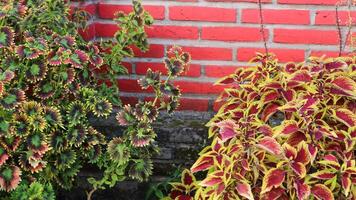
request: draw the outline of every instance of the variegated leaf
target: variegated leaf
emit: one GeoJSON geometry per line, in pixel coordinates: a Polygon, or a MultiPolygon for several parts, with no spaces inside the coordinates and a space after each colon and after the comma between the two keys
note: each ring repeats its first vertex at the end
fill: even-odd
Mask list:
{"type": "Polygon", "coordinates": [[[349,96],[353,96],[351,97],[356,98],[356,82],[350,78],[345,76],[338,76],[331,82],[334,88],[335,88],[342,91],[348,95],[349,96]]]}
{"type": "Polygon", "coordinates": [[[207,176],[204,180],[199,183],[199,185],[206,187],[213,186],[217,185],[222,183],[223,181],[224,172],[222,171],[216,171],[212,173],[207,175],[207,176]]]}
{"type": "Polygon", "coordinates": [[[241,182],[243,183],[237,183],[236,188],[237,191],[240,196],[241,194],[241,196],[246,198],[250,200],[254,200],[253,194],[252,194],[250,185],[247,183],[241,182]]]}
{"type": "Polygon", "coordinates": [[[292,162],[291,165],[291,167],[295,173],[300,177],[298,178],[304,178],[306,174],[306,169],[304,164],[300,162],[292,162]]]}
{"type": "Polygon", "coordinates": [[[275,103],[271,103],[267,105],[263,110],[261,114],[261,120],[265,122],[267,122],[272,115],[277,112],[279,107],[281,106],[275,103]]]}
{"type": "Polygon", "coordinates": [[[329,188],[324,185],[320,184],[317,184],[312,187],[311,192],[314,196],[316,199],[321,200],[334,200],[334,197],[332,192],[331,192],[329,188]]]}
{"type": "Polygon", "coordinates": [[[214,165],[214,161],[213,157],[209,156],[204,156],[204,155],[200,157],[199,158],[196,162],[195,162],[191,168],[191,172],[193,173],[206,170],[210,168],[210,167],[214,165]]]}
{"type": "Polygon", "coordinates": [[[262,182],[261,194],[268,192],[274,188],[276,188],[280,186],[284,181],[285,177],[285,171],[277,168],[271,168],[264,176],[262,182]]]}
{"type": "Polygon", "coordinates": [[[334,170],[326,169],[325,170],[321,170],[316,172],[312,174],[310,174],[311,177],[316,178],[322,180],[328,180],[334,177],[335,176],[335,172],[334,170]]]}
{"type": "Polygon", "coordinates": [[[235,129],[236,125],[234,121],[232,120],[225,120],[216,124],[220,129],[219,133],[221,138],[222,142],[224,142],[232,138],[236,135],[235,129]]]}
{"type": "Polygon", "coordinates": [[[282,126],[281,124],[278,128],[277,126],[277,134],[286,134],[284,135],[292,134],[298,131],[299,129],[298,123],[296,121],[292,120],[285,120],[284,122],[283,120],[282,126]]]}
{"type": "Polygon", "coordinates": [[[310,186],[305,183],[303,182],[305,181],[300,180],[296,180],[295,184],[294,182],[294,187],[295,185],[298,200],[305,200],[309,198],[311,192],[310,190],[310,186]]]}
{"type": "Polygon", "coordinates": [[[345,124],[346,126],[351,127],[356,126],[356,114],[347,109],[343,108],[339,108],[341,109],[333,110],[333,117],[335,118],[339,121],[345,124]]]}
{"type": "Polygon", "coordinates": [[[195,181],[195,178],[193,174],[187,169],[186,169],[182,172],[181,181],[182,183],[187,186],[191,186],[195,181]]]}
{"type": "Polygon", "coordinates": [[[351,188],[352,183],[350,177],[347,173],[344,173],[341,177],[341,185],[343,189],[344,193],[346,197],[348,196],[351,188]]]}
{"type": "Polygon", "coordinates": [[[282,147],[283,147],[284,154],[287,159],[294,160],[296,158],[297,154],[297,150],[293,147],[287,143],[284,143],[282,147]]]}
{"type": "Polygon", "coordinates": [[[281,145],[273,138],[268,136],[264,136],[266,137],[262,138],[256,146],[265,150],[272,154],[277,155],[281,154],[282,150],[281,145]]]}

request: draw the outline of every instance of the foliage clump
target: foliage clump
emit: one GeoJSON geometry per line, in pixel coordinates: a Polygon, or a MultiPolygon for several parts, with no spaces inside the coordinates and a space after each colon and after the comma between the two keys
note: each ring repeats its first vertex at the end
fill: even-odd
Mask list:
{"type": "Polygon", "coordinates": [[[147,36],[143,28],[152,24],[153,19],[142,7],[139,1],[133,1],[134,11],[129,14],[118,13],[116,20],[120,28],[113,40],[98,43],[84,41],[77,32],[78,28],[82,28],[89,15],[78,9],[71,17],[69,13],[70,3],[63,0],[42,0],[24,1],[6,0],[0,2],[0,188],[2,197],[15,197],[22,193],[26,199],[41,199],[36,196],[50,196],[44,199],[52,199],[52,187],[68,189],[72,187],[78,173],[84,165],[98,166],[103,172],[103,176],[98,179],[88,178],[94,189],[103,189],[129,177],[140,181],[145,180],[152,172],[151,155],[157,152],[157,146],[153,143],[156,136],[151,126],[161,110],[173,111],[177,108],[180,91],[171,81],[186,70],[189,60],[189,55],[183,52],[177,47],[172,48],[171,53],[166,62],[169,75],[165,80],[161,80],[160,73],[149,70],[146,76],[141,79],[140,83],[143,88],[152,87],[156,93],[154,101],[141,102],[132,106],[128,105],[124,106],[120,103],[117,81],[117,75],[124,73],[125,69],[122,65],[122,59],[134,56],[132,45],[143,51],[148,49],[147,36]],[[89,119],[105,118],[112,114],[114,107],[122,110],[117,116],[119,123],[128,127],[125,132],[114,138],[94,128],[89,119]]]}
{"type": "Polygon", "coordinates": [[[233,74],[218,81],[217,84],[223,84],[228,86],[219,98],[224,104],[208,124],[212,144],[203,149],[198,158],[189,171],[185,171],[181,183],[172,183],[173,188],[168,199],[267,199],[321,199],[325,200],[340,199],[356,199],[356,167],[355,154],[356,132],[356,57],[320,58],[310,57],[307,62],[281,64],[272,56],[259,55],[252,60],[256,66],[244,69],[240,68],[233,74]],[[203,172],[207,173],[203,181],[196,181],[192,173],[203,172]]]}

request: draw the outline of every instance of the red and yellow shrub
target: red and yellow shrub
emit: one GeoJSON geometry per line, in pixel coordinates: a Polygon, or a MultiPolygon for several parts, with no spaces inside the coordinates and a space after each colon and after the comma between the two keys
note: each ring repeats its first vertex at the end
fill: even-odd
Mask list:
{"type": "Polygon", "coordinates": [[[192,173],[207,171],[206,177],[201,181],[194,182],[195,190],[191,192],[191,187],[180,187],[180,192],[184,197],[178,196],[174,199],[264,199],[268,200],[279,199],[316,199],[320,200],[343,199],[356,199],[356,163],[355,159],[356,127],[356,57],[342,57],[330,59],[310,57],[307,62],[281,65],[273,56],[258,55],[252,62],[256,63],[254,67],[243,69],[239,69],[233,74],[218,81],[218,83],[228,86],[218,100],[225,102],[214,118],[207,124],[209,128],[209,135],[213,140],[211,145],[202,150],[198,159],[191,168],[192,173]]]}

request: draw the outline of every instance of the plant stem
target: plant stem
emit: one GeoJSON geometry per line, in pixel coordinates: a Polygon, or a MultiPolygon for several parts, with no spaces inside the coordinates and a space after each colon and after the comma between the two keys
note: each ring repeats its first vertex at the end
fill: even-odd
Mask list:
{"type": "Polygon", "coordinates": [[[343,41],[341,29],[340,24],[340,22],[338,8],[339,5],[336,5],[335,10],[336,23],[338,32],[339,42],[339,52],[338,56],[341,56],[342,52],[343,41]]]}
{"type": "Polygon", "coordinates": [[[97,190],[97,188],[93,188],[91,191],[87,192],[87,200],[91,200],[92,198],[93,193],[97,190]]]}
{"type": "Polygon", "coordinates": [[[263,40],[264,44],[265,52],[268,56],[268,50],[267,43],[264,30],[264,23],[262,9],[262,4],[261,0],[258,0],[259,11],[260,19],[260,31],[262,35],[263,40]]]}

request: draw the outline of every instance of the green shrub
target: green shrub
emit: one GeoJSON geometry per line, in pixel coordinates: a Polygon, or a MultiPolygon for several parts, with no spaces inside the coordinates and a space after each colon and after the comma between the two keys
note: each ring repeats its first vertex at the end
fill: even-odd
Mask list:
{"type": "Polygon", "coordinates": [[[161,110],[173,111],[177,108],[180,90],[172,84],[172,80],[186,70],[190,56],[176,47],[172,48],[165,62],[170,74],[165,80],[161,80],[160,73],[149,70],[146,76],[139,80],[142,88],[152,87],[156,94],[154,102],[140,102],[132,107],[128,105],[124,106],[120,103],[118,87],[116,83],[118,74],[122,74],[125,70],[121,63],[122,59],[134,56],[131,46],[135,46],[144,51],[148,49],[147,36],[143,29],[153,23],[152,17],[141,7],[140,1],[133,0],[134,11],[128,15],[119,12],[115,20],[120,28],[113,40],[101,42],[85,42],[77,32],[78,28],[82,28],[89,15],[79,9],[69,17],[69,2],[62,0],[44,0],[22,1],[5,0],[0,2],[0,190],[4,191],[1,196],[15,199],[22,194],[28,199],[49,195],[53,187],[71,188],[80,169],[85,165],[98,166],[104,174],[99,180],[92,177],[87,180],[94,186],[91,193],[97,189],[103,189],[127,178],[143,181],[152,173],[151,155],[159,150],[153,142],[156,136],[151,125],[161,110]],[[89,121],[90,118],[105,118],[112,113],[113,107],[121,110],[117,116],[119,123],[128,127],[122,135],[112,138],[94,128],[89,121]],[[105,73],[95,73],[104,69],[105,73]],[[102,81],[107,84],[97,84],[102,81]]]}
{"type": "Polygon", "coordinates": [[[181,183],[173,183],[173,188],[168,199],[264,199],[268,200],[277,199],[316,199],[320,200],[345,199],[356,199],[356,163],[355,159],[356,127],[356,57],[322,58],[309,58],[307,62],[279,64],[275,58],[271,56],[258,55],[253,61],[254,67],[243,69],[239,69],[233,74],[218,81],[217,84],[223,84],[228,86],[218,100],[225,102],[213,119],[207,124],[209,128],[209,135],[213,140],[211,145],[203,149],[198,159],[189,171],[185,171],[181,183]],[[196,181],[192,173],[207,171],[204,181],[196,181]]]}

